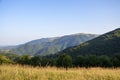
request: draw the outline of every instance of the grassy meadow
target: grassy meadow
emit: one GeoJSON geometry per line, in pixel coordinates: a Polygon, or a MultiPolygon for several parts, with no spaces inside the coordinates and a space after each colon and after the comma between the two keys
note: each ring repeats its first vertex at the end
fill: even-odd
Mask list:
{"type": "Polygon", "coordinates": [[[62,68],[48,67],[44,68],[40,67],[35,67],[35,68],[30,66],[26,66],[14,65],[0,65],[0,80],[120,80],[120,70],[119,68],[115,69],[101,68],[86,68],[88,69],[84,68],[71,68],[66,71],[66,70],[62,68]]]}

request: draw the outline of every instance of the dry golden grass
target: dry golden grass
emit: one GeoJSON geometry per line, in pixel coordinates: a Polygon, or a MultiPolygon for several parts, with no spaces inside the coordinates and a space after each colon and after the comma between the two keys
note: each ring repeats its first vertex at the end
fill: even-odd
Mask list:
{"type": "Polygon", "coordinates": [[[89,69],[83,68],[72,68],[67,70],[67,71],[64,69],[60,69],[60,68],[58,69],[53,67],[41,68],[37,67],[35,68],[28,66],[12,65],[0,65],[0,80],[120,80],[120,71],[119,67],[118,69],[111,69],[95,68],[87,68],[89,69]]]}

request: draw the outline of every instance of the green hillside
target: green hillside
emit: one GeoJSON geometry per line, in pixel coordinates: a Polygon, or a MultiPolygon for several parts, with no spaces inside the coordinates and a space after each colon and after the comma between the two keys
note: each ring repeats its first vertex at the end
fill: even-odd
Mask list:
{"type": "Polygon", "coordinates": [[[95,55],[107,55],[112,56],[116,54],[120,53],[120,28],[119,28],[115,30],[102,35],[92,40],[86,42],[77,46],[68,48],[69,49],[66,49],[59,53],[65,53],[75,57],[75,56],[82,55],[92,55],[90,54],[95,55]]]}
{"type": "Polygon", "coordinates": [[[7,57],[0,54],[0,64],[4,64],[13,63],[13,61],[7,58],[7,57]]]}
{"type": "Polygon", "coordinates": [[[87,41],[92,39],[98,36],[99,35],[91,34],[85,34],[81,33],[79,34],[69,35],[60,37],[48,38],[44,38],[32,41],[22,45],[20,45],[10,50],[14,53],[21,54],[37,55],[41,55],[43,56],[56,53],[60,51],[65,49],[66,48],[73,46],[75,46],[87,41]]]}
{"type": "Polygon", "coordinates": [[[7,59],[5,60],[12,60],[10,62],[14,61],[16,58],[20,56],[21,55],[18,55],[9,51],[10,50],[0,50],[0,55],[3,56],[5,56],[3,57],[7,59]]]}

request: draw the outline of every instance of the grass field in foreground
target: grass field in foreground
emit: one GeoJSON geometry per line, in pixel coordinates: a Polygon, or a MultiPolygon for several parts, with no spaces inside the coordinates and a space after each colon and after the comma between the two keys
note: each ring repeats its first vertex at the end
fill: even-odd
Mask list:
{"type": "Polygon", "coordinates": [[[93,68],[73,68],[69,69],[66,71],[65,69],[55,68],[50,67],[44,68],[37,67],[35,68],[28,66],[11,65],[10,65],[0,65],[0,80],[120,80],[120,68],[114,69],[93,68]]]}

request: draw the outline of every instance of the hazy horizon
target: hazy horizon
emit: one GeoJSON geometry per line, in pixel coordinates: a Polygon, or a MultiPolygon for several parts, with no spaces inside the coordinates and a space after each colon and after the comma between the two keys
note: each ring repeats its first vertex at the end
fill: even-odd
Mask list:
{"type": "Polygon", "coordinates": [[[0,37],[1,37],[0,42],[0,46],[9,45],[15,45],[22,44],[29,41],[42,38],[53,37],[61,36],[79,33],[85,33],[98,34],[102,34],[113,30],[120,27],[120,5],[120,0],[73,0],[0,0],[0,12],[1,10],[0,17],[0,28],[1,32],[0,37]]]}
{"type": "Polygon", "coordinates": [[[68,34],[56,36],[52,36],[44,37],[33,39],[26,41],[25,41],[21,43],[16,44],[12,44],[8,45],[10,44],[6,45],[0,45],[0,47],[3,47],[6,46],[4,47],[9,46],[15,46],[24,44],[32,41],[41,39],[48,38],[54,38],[67,36],[80,34],[86,34],[97,35],[101,35],[103,34],[98,34],[86,33],[74,33],[72,34],[68,34]]]}

